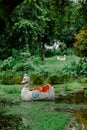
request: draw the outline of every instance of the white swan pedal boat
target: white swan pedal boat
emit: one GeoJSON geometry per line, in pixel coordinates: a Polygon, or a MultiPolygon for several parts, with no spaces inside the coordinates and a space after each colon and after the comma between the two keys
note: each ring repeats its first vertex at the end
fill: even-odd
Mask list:
{"type": "Polygon", "coordinates": [[[30,79],[28,75],[26,74],[24,74],[23,81],[21,82],[24,86],[21,92],[21,99],[24,101],[41,100],[54,100],[55,98],[55,94],[53,86],[52,86],[49,84],[47,84],[42,87],[36,87],[32,89],[29,88],[30,84],[30,79]]]}

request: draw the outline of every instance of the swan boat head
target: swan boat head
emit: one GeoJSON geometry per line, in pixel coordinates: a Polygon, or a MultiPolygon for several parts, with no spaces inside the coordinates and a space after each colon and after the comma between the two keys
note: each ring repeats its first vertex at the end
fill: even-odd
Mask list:
{"type": "Polygon", "coordinates": [[[28,84],[26,83],[30,84],[30,79],[28,75],[29,74],[24,74],[23,81],[22,80],[21,84],[28,84]]]}

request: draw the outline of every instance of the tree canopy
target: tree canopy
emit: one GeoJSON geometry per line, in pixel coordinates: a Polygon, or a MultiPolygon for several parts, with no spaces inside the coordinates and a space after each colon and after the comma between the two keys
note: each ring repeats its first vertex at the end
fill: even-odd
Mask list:
{"type": "Polygon", "coordinates": [[[67,47],[73,47],[73,44],[75,40],[75,36],[86,23],[85,21],[87,20],[85,19],[86,13],[86,2],[80,1],[77,3],[74,2],[69,0],[59,0],[61,1],[55,0],[24,0],[22,3],[22,0],[17,1],[13,0],[6,1],[0,0],[1,7],[0,12],[2,14],[0,19],[2,22],[0,23],[4,25],[2,26],[1,33],[5,26],[5,29],[0,37],[1,45],[0,53],[1,55],[2,60],[3,59],[11,55],[12,55],[12,49],[16,49],[19,50],[23,49],[27,44],[28,46],[28,48],[31,54],[31,55],[38,54],[36,53],[41,54],[42,49],[44,54],[44,44],[52,45],[55,41],[59,40],[65,43],[67,47]],[[79,12],[84,6],[85,8],[84,9],[85,13],[82,12],[82,10],[80,14],[79,12]],[[6,27],[4,24],[7,23],[8,19],[9,21],[9,25],[6,27]]]}

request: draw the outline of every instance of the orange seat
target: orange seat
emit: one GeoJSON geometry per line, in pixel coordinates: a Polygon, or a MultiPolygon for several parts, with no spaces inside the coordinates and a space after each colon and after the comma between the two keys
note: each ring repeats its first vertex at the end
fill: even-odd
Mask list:
{"type": "Polygon", "coordinates": [[[34,87],[36,88],[32,88],[31,91],[34,90],[42,91],[42,88],[40,87],[34,87]]]}
{"type": "Polygon", "coordinates": [[[49,90],[50,86],[51,85],[47,84],[42,87],[36,87],[31,89],[31,91],[36,90],[40,91],[41,92],[47,92],[49,90]]]}
{"type": "Polygon", "coordinates": [[[42,87],[42,92],[47,92],[49,90],[50,86],[51,85],[47,84],[46,85],[42,87]]]}

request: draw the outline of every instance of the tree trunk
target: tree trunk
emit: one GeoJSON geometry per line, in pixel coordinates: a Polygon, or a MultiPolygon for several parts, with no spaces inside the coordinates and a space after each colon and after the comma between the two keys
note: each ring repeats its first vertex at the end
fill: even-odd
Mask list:
{"type": "Polygon", "coordinates": [[[43,41],[42,46],[42,61],[44,61],[45,53],[45,46],[44,45],[45,43],[43,41]]]}

